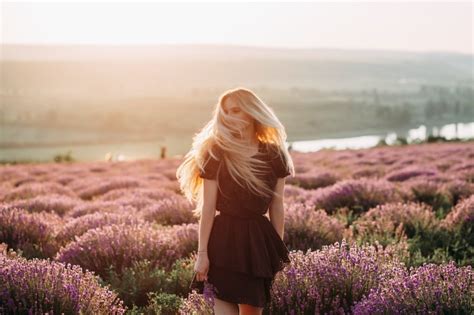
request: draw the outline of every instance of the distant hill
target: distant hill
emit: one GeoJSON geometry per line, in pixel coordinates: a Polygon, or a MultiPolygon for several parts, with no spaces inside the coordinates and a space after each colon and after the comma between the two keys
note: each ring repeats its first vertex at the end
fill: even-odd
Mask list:
{"type": "Polygon", "coordinates": [[[465,86],[473,86],[474,56],[466,54],[438,52],[412,52],[373,50],[323,49],[288,49],[222,45],[136,45],[130,46],[112,45],[2,45],[1,52],[2,68],[7,78],[1,88],[16,88],[19,79],[22,84],[41,84],[47,87],[50,83],[56,91],[61,85],[68,89],[81,89],[81,80],[87,80],[87,88],[104,88],[105,93],[114,86],[124,86],[124,93],[129,90],[133,94],[153,93],[160,89],[174,93],[179,90],[197,88],[210,88],[219,90],[237,85],[254,86],[285,89],[292,88],[308,88],[326,90],[346,89],[350,90],[371,89],[375,88],[385,90],[417,90],[420,85],[465,86]],[[19,73],[26,75],[20,78],[19,73]],[[42,80],[46,75],[48,80],[42,80]]]}
{"type": "MultiPolygon", "coordinates": [[[[323,49],[281,49],[235,46],[201,45],[121,46],[95,46],[91,45],[57,46],[5,45],[1,47],[2,81],[0,87],[0,151],[27,156],[59,151],[73,144],[92,154],[98,150],[112,150],[116,144],[155,141],[154,148],[158,148],[158,144],[167,146],[170,154],[184,153],[189,147],[192,135],[208,120],[220,94],[228,89],[241,86],[250,88],[274,109],[286,128],[289,141],[308,140],[365,135],[383,135],[394,132],[402,136],[411,129],[424,125],[429,130],[448,124],[473,121],[474,113],[473,55],[435,52],[421,53],[411,52],[323,49]]],[[[149,150],[133,147],[137,152],[149,150]]]]}

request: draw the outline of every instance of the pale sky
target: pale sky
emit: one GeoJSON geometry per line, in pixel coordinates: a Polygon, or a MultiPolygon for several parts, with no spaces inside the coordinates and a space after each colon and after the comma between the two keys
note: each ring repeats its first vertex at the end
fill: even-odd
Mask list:
{"type": "Polygon", "coordinates": [[[79,43],[102,44],[227,44],[266,47],[310,48],[378,49],[413,51],[439,51],[460,52],[473,54],[473,3],[469,1],[456,2],[452,1],[432,2],[383,1],[375,2],[349,1],[283,3],[263,2],[255,3],[203,2],[179,3],[147,2],[57,2],[1,2],[1,43],[79,43]]]}

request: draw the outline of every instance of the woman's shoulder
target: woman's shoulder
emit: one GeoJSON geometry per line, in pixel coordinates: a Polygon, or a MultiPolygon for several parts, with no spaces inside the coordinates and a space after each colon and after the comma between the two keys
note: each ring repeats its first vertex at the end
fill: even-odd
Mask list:
{"type": "Polygon", "coordinates": [[[214,144],[210,147],[209,151],[206,152],[204,162],[203,170],[199,172],[202,178],[206,178],[213,179],[215,178],[221,161],[222,161],[222,152],[220,148],[216,145],[214,144]]]}
{"type": "Polygon", "coordinates": [[[288,162],[280,146],[273,143],[269,145],[269,155],[271,164],[277,177],[279,178],[288,176],[290,173],[288,167],[288,162]]]}

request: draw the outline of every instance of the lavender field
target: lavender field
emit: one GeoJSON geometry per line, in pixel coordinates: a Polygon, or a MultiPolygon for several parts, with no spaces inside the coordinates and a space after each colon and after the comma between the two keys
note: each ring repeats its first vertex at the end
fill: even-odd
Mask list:
{"type": "MultiPolygon", "coordinates": [[[[291,251],[291,262],[277,275],[272,288],[272,302],[264,314],[473,314],[474,294],[474,141],[451,143],[437,143],[343,151],[324,150],[313,153],[291,152],[298,176],[287,178],[285,193],[285,242],[291,251]]],[[[0,168],[0,314],[7,314],[173,314],[211,314],[213,299],[210,293],[201,295],[189,289],[198,242],[198,219],[191,214],[193,206],[180,194],[175,172],[181,159],[89,162],[7,165],[0,168]]]]}

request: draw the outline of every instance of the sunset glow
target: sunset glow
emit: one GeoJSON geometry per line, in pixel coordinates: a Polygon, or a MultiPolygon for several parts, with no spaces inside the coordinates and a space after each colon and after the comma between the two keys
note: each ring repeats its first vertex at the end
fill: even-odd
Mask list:
{"type": "Polygon", "coordinates": [[[416,51],[439,50],[472,53],[472,2],[422,2],[412,3],[403,1],[376,3],[352,2],[283,3],[136,3],[94,2],[54,3],[3,3],[2,23],[4,43],[81,43],[104,44],[158,44],[201,43],[300,48],[307,47],[361,49],[387,49],[416,51]]]}

